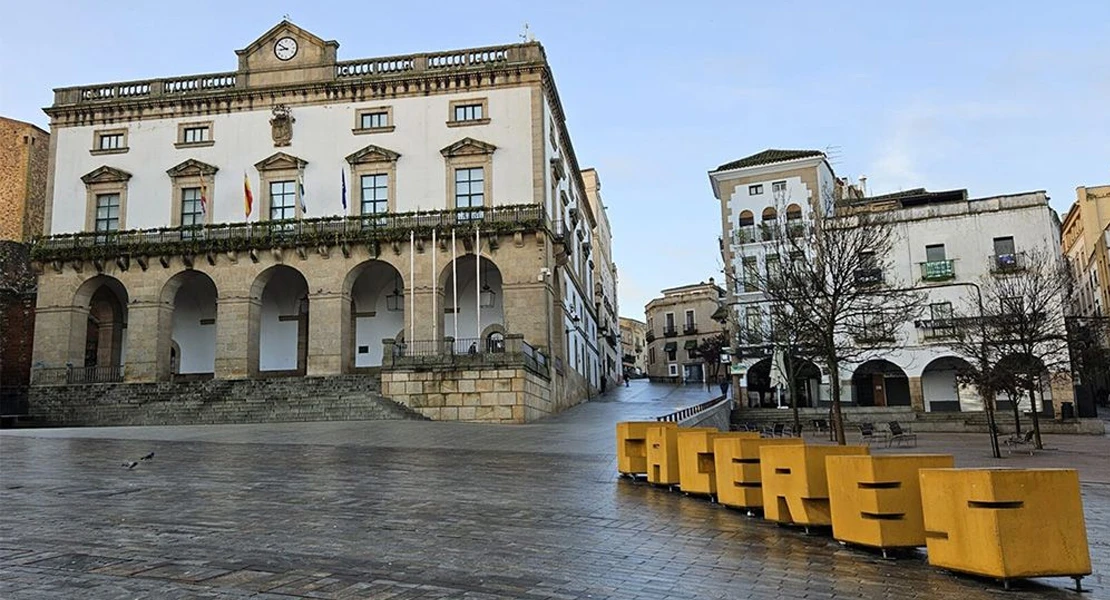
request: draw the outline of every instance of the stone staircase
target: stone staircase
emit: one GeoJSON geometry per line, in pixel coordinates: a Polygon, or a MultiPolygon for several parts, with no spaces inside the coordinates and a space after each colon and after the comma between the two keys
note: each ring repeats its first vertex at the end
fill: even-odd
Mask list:
{"type": "Polygon", "coordinates": [[[245,380],[216,380],[118,384],[95,384],[31,387],[29,401],[31,418],[28,426],[82,426],[161,425],[348,420],[425,419],[416,412],[381,396],[378,376],[367,375],[343,375],[322,377],[291,377],[245,380]]]}

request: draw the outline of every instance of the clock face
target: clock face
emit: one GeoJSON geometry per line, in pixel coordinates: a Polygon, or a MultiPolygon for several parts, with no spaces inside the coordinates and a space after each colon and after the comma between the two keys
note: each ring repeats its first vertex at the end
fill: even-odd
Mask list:
{"type": "Polygon", "coordinates": [[[298,48],[296,40],[291,37],[283,37],[276,42],[274,48],[275,55],[279,60],[286,61],[291,59],[296,55],[298,48]]]}

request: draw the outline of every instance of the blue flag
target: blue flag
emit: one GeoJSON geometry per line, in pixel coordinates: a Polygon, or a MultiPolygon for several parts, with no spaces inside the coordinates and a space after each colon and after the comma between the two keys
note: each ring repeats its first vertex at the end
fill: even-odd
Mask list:
{"type": "Polygon", "coordinates": [[[344,211],[347,209],[347,191],[345,175],[345,171],[341,169],[341,200],[344,211]]]}

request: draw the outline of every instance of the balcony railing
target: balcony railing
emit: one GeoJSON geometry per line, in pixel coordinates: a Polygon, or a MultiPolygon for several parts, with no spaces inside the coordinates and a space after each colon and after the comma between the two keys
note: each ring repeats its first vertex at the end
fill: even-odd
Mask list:
{"type": "Polygon", "coordinates": [[[749,225],[747,226],[740,226],[736,233],[736,243],[739,244],[755,243],[759,238],[754,227],[754,226],[749,225]]]}
{"type": "Polygon", "coordinates": [[[527,343],[520,334],[506,334],[502,340],[491,340],[475,338],[454,338],[447,336],[439,340],[396,341],[391,339],[385,340],[383,368],[414,367],[444,367],[461,368],[479,366],[505,366],[522,365],[526,370],[545,378],[550,378],[550,367],[547,355],[527,343]]]}
{"type": "Polygon", "coordinates": [[[954,259],[945,259],[947,260],[930,261],[919,263],[921,267],[921,279],[925,281],[942,281],[955,278],[954,267],[954,259]]]}
{"type": "MultiPolygon", "coordinates": [[[[453,51],[381,57],[336,62],[335,67],[335,79],[345,85],[352,80],[380,79],[424,73],[435,74],[488,70],[492,67],[505,67],[527,63],[542,64],[546,59],[537,43],[527,43],[465,49],[453,51]]],[[[245,80],[239,79],[237,71],[178,77],[98,84],[55,89],[55,106],[109,102],[113,100],[160,99],[195,96],[243,87],[245,80]]]]}
{"type": "Polygon", "coordinates": [[[1027,268],[1027,261],[1024,253],[1007,253],[1005,254],[995,254],[989,255],[988,259],[990,263],[991,272],[995,274],[1017,272],[1027,268]]]}
{"type": "Polygon", "coordinates": [[[663,331],[664,337],[674,337],[678,334],[676,328],[672,327],[665,327],[663,331]]]}
{"type": "Polygon", "coordinates": [[[689,335],[696,334],[698,330],[696,325],[692,324],[686,324],[683,328],[683,335],[689,335]]]}
{"type": "Polygon", "coordinates": [[[957,319],[953,318],[946,318],[942,319],[937,319],[917,320],[914,324],[921,332],[922,338],[926,340],[948,339],[953,337],[956,332],[957,319]]]}
{"type": "Polygon", "coordinates": [[[62,234],[37,239],[32,246],[32,259],[41,262],[151,256],[192,255],[278,248],[313,247],[407,241],[411,230],[419,240],[430,238],[433,229],[442,234],[452,231],[471,232],[479,228],[485,234],[552,229],[541,205],[527,204],[430,212],[388,213],[373,216],[329,217],[310,219],[217,224],[206,226],[62,234]]]}
{"type": "Polygon", "coordinates": [[[645,341],[649,343],[653,342],[656,338],[654,331],[649,330],[645,334],[645,341]]]}
{"type": "Polygon", "coordinates": [[[870,268],[861,268],[856,270],[854,274],[856,284],[862,286],[871,286],[883,283],[883,271],[881,268],[874,267],[870,268]]]}
{"type": "Polygon", "coordinates": [[[32,385],[53,385],[76,384],[111,383],[123,382],[124,376],[124,365],[111,365],[106,366],[72,367],[73,366],[49,368],[45,367],[35,367],[32,372],[32,385]]]}

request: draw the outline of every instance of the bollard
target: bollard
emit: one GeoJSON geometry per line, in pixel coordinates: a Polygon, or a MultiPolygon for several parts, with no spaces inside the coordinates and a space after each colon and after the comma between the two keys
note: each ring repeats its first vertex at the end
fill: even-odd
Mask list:
{"type": "Polygon", "coordinates": [[[719,503],[731,507],[752,510],[762,508],[763,502],[760,463],[760,447],[772,445],[800,445],[805,442],[800,438],[760,438],[757,432],[754,439],[731,437],[718,437],[713,440],[716,471],[716,492],[719,503]]]}
{"type": "Polygon", "coordinates": [[[817,446],[797,445],[765,446],[760,447],[761,472],[763,495],[764,518],[784,524],[799,524],[807,527],[831,525],[825,457],[840,455],[869,455],[868,447],[861,446],[817,446]]]}

